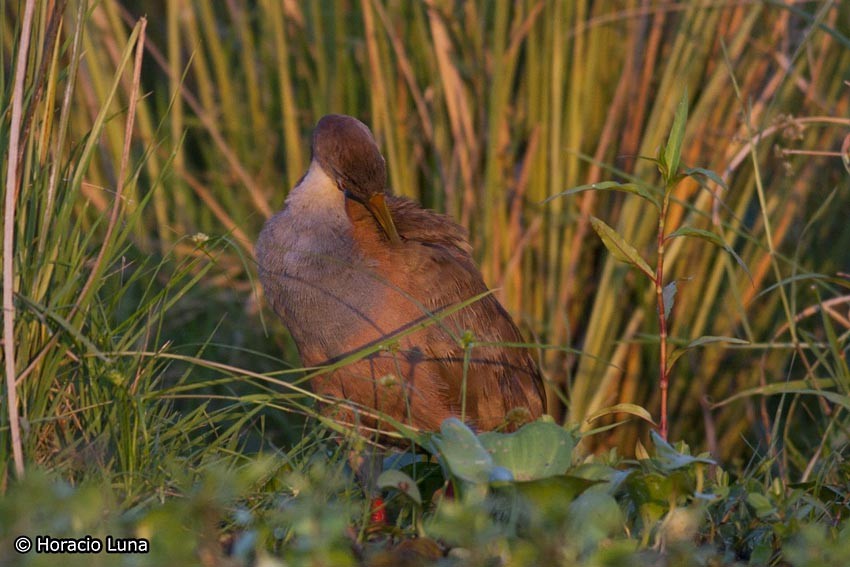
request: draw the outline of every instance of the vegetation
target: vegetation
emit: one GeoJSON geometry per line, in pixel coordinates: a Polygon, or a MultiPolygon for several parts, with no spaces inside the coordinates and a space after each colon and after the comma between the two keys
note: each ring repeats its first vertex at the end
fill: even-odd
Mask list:
{"type": "Polygon", "coordinates": [[[114,0],[26,0],[2,2],[0,94],[3,196],[3,379],[0,430],[0,564],[55,564],[57,555],[15,552],[16,536],[148,538],[149,554],[62,555],[63,564],[340,565],[657,565],[838,565],[850,563],[845,542],[850,535],[848,315],[850,228],[846,222],[850,153],[850,4],[830,1],[694,2],[523,0],[508,2],[375,0],[133,3],[114,0]],[[390,524],[370,529],[370,504],[348,470],[345,457],[368,441],[317,415],[305,372],[283,327],[265,310],[255,278],[252,241],[307,167],[311,126],[326,112],[352,113],[369,123],[382,144],[395,190],[451,215],[468,227],[485,278],[539,349],[553,416],[513,433],[476,434],[452,420],[434,435],[404,431],[412,447],[381,477],[390,524]]]}

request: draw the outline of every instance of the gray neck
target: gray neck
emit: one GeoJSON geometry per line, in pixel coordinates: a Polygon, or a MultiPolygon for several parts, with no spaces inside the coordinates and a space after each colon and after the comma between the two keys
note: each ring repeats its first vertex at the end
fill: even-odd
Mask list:
{"type": "Polygon", "coordinates": [[[307,255],[311,254],[336,256],[349,253],[352,248],[352,225],[345,211],[345,197],[333,181],[314,160],[303,179],[291,192],[287,199],[284,211],[287,227],[289,251],[307,255]]]}

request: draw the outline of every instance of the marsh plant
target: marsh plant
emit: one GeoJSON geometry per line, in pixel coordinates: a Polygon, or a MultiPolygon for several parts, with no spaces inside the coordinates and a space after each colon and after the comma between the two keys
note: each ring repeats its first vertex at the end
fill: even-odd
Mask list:
{"type": "Polygon", "coordinates": [[[0,564],[56,564],[54,556],[13,551],[17,536],[145,538],[150,554],[61,556],[67,565],[486,564],[847,564],[848,511],[848,276],[850,233],[846,219],[850,165],[850,4],[845,2],[433,1],[414,3],[380,0],[137,3],[24,0],[2,3],[0,92],[3,264],[2,402],[0,416],[0,564]],[[261,306],[252,241],[306,168],[309,128],[329,111],[358,116],[370,125],[382,147],[393,190],[450,215],[467,227],[485,279],[539,350],[552,416],[518,431],[480,434],[453,420],[437,432],[399,431],[395,443],[409,449],[389,460],[382,478],[388,523],[372,527],[370,503],[346,466],[349,454],[373,442],[320,415],[306,380],[328,369],[302,369],[288,334],[261,306]]]}

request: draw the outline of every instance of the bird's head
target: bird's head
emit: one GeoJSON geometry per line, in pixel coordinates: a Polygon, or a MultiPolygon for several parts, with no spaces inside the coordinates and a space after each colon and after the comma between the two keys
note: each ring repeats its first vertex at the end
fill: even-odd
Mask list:
{"type": "Polygon", "coordinates": [[[386,163],[369,128],[362,122],[350,116],[330,114],[320,119],[313,132],[312,145],[313,159],[336,184],[346,197],[362,204],[371,212],[390,241],[399,243],[400,239],[386,202],[387,178],[386,163]]]}

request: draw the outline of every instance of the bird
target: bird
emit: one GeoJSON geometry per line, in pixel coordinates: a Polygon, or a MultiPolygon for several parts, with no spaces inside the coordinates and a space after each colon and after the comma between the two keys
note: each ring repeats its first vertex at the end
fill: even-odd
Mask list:
{"type": "Polygon", "coordinates": [[[541,372],[512,318],[488,288],[473,259],[466,230],[447,216],[422,207],[417,201],[395,195],[389,186],[386,162],[369,127],[354,117],[330,113],[319,120],[312,133],[312,159],[306,172],[286,198],[283,209],[266,222],[256,242],[258,273],[267,301],[287,327],[305,367],[332,367],[311,379],[311,389],[324,400],[321,412],[339,422],[385,431],[396,423],[422,431],[437,431],[445,418],[458,417],[476,432],[511,428],[540,417],[547,408],[541,372]],[[369,354],[341,367],[337,364],[365,349],[369,354]]]}

